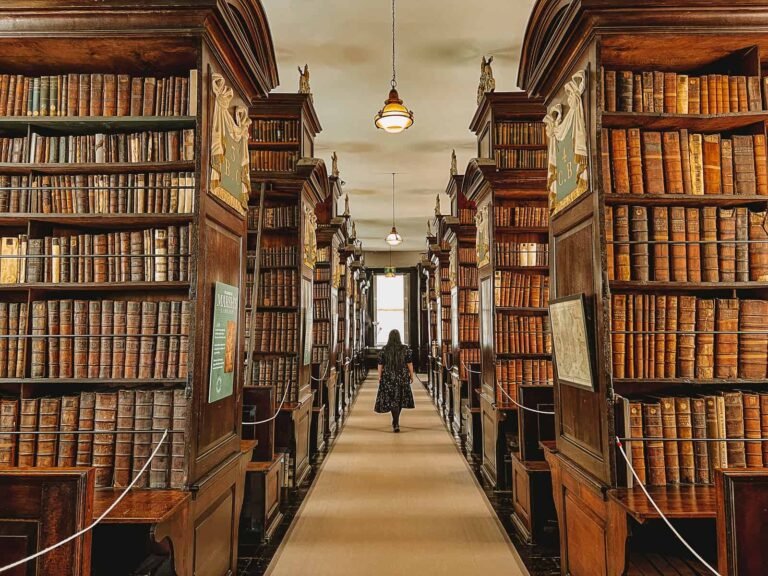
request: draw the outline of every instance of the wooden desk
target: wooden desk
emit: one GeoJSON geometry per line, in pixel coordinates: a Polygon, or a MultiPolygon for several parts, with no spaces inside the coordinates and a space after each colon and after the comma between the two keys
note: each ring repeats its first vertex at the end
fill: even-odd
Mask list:
{"type": "MultiPolygon", "coordinates": [[[[132,489],[101,523],[108,524],[157,524],[171,520],[191,499],[191,493],[182,490],[132,489]]],[[[98,518],[115,500],[124,491],[121,489],[101,489],[94,492],[93,519],[98,518]]]]}
{"type": "MultiPolygon", "coordinates": [[[[651,496],[666,517],[670,519],[687,519],[716,518],[716,500],[714,486],[655,486],[647,488],[651,496]]],[[[608,491],[609,500],[623,509],[626,514],[642,524],[649,519],[660,519],[659,514],[639,487],[631,488],[616,488],[608,491]]]]}

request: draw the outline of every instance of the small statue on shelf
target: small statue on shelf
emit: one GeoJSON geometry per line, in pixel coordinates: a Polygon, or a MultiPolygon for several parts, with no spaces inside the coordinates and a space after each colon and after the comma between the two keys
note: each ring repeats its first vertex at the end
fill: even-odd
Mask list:
{"type": "Polygon", "coordinates": [[[331,158],[332,162],[332,176],[338,178],[339,174],[337,153],[334,151],[332,154],[331,158]]]}
{"type": "Polygon", "coordinates": [[[344,211],[343,215],[348,217],[350,214],[349,198],[348,193],[345,196],[345,204],[344,211]]]}
{"type": "Polygon", "coordinates": [[[455,151],[455,149],[452,150],[451,160],[451,164],[450,173],[452,176],[457,175],[458,171],[457,166],[457,159],[455,151]]]}
{"type": "Polygon", "coordinates": [[[435,215],[436,217],[440,217],[441,216],[440,197],[438,193],[436,196],[436,203],[434,211],[435,211],[435,215]]]}
{"type": "Polygon", "coordinates": [[[481,65],[481,75],[478,87],[477,98],[477,103],[480,103],[485,93],[495,91],[495,81],[491,64],[493,60],[493,56],[490,56],[487,60],[483,55],[481,65]]]}
{"type": "Polygon", "coordinates": [[[308,66],[308,64],[305,64],[303,71],[299,65],[298,70],[300,75],[299,84],[299,93],[304,94],[310,94],[311,92],[310,85],[309,81],[310,77],[308,66]]]}

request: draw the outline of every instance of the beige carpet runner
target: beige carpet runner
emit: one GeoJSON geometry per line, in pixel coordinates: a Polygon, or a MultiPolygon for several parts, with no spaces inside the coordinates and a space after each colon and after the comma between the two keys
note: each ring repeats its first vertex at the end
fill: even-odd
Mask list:
{"type": "Polygon", "coordinates": [[[373,414],[377,382],[370,378],[363,386],[349,419],[267,572],[271,576],[326,575],[440,575],[501,574],[515,576],[527,573],[465,461],[456,448],[422,385],[417,382],[412,385],[417,409],[403,411],[400,434],[392,433],[389,415],[373,414]]]}

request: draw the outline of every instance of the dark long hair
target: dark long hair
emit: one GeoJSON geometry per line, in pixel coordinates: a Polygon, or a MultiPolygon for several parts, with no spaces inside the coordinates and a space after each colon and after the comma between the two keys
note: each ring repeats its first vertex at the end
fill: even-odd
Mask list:
{"type": "Polygon", "coordinates": [[[384,368],[391,371],[400,369],[404,364],[406,347],[402,343],[400,333],[396,328],[390,331],[387,344],[384,346],[383,350],[384,368]]]}

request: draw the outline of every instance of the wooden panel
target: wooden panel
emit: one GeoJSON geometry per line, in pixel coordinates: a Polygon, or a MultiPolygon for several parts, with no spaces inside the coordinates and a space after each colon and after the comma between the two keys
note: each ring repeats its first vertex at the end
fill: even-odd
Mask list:
{"type": "Polygon", "coordinates": [[[483,458],[482,467],[483,471],[494,486],[497,484],[498,470],[497,454],[498,432],[497,411],[483,394],[481,397],[482,441],[483,458]]]}
{"type": "Polygon", "coordinates": [[[513,502],[515,513],[524,521],[530,533],[531,525],[531,498],[529,480],[528,476],[522,463],[514,457],[512,463],[513,493],[513,502]]]}
{"type": "Polygon", "coordinates": [[[196,521],[194,530],[195,538],[194,569],[195,576],[223,576],[229,573],[232,563],[233,542],[232,537],[232,526],[235,521],[234,510],[234,489],[223,494],[221,499],[196,521]]]}
{"type": "Polygon", "coordinates": [[[605,542],[605,527],[603,522],[571,492],[566,490],[564,500],[564,511],[567,539],[567,563],[564,569],[573,576],[593,576],[606,574],[607,569],[605,553],[605,547],[601,544],[605,542]]]}

